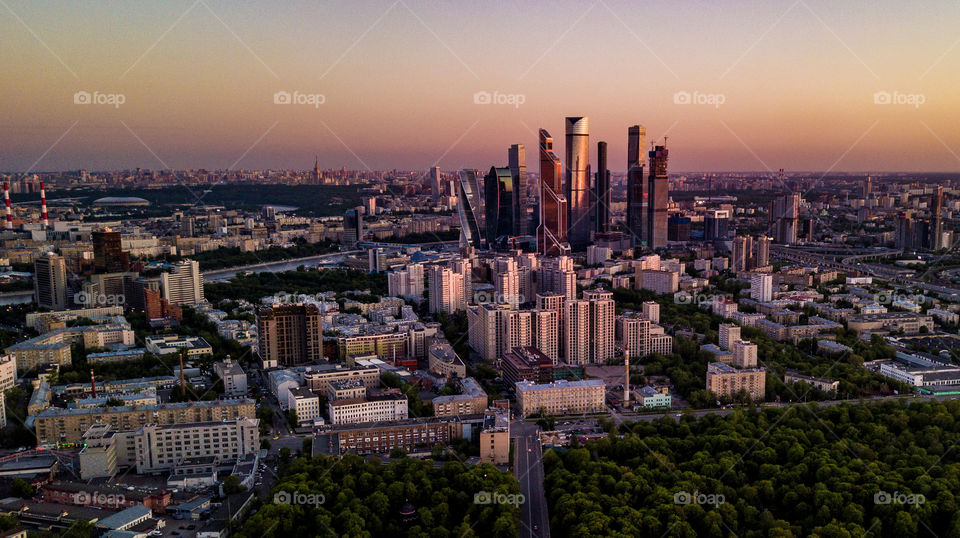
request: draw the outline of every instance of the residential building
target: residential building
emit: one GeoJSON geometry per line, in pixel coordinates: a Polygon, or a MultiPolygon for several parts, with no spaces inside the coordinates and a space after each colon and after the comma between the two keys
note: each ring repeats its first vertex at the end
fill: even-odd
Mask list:
{"type": "Polygon", "coordinates": [[[605,396],[605,385],[602,379],[590,379],[577,381],[557,381],[547,384],[538,384],[528,381],[523,381],[516,384],[517,405],[522,416],[527,416],[541,412],[547,415],[555,415],[573,413],[587,413],[602,412],[605,408],[604,402],[605,396]]]}
{"type": "Polygon", "coordinates": [[[719,397],[733,397],[744,389],[754,400],[761,400],[765,398],[765,380],[766,372],[764,368],[758,368],[738,369],[724,363],[714,362],[708,364],[706,376],[706,389],[719,397]]]}
{"type": "Polygon", "coordinates": [[[305,303],[295,304],[275,304],[258,308],[257,313],[258,346],[261,359],[282,366],[291,366],[322,361],[323,357],[322,313],[316,304],[305,303]]]}
{"type": "Polygon", "coordinates": [[[435,416],[470,415],[481,413],[487,408],[488,400],[487,394],[474,378],[466,377],[459,381],[461,393],[456,395],[438,396],[432,400],[435,416]]]}
{"type": "Polygon", "coordinates": [[[334,425],[352,423],[358,423],[401,420],[408,418],[408,401],[405,395],[388,392],[380,395],[333,401],[327,402],[329,423],[334,425]]]}
{"type": "Polygon", "coordinates": [[[238,363],[227,357],[226,359],[215,363],[213,367],[215,375],[222,381],[224,389],[224,394],[228,397],[239,397],[246,396],[247,392],[247,376],[238,363]]]}
{"type": "Polygon", "coordinates": [[[163,291],[163,299],[178,306],[185,305],[192,306],[204,302],[203,281],[198,262],[191,260],[183,260],[175,264],[171,272],[165,272],[161,274],[161,287],[163,291]]]}
{"type": "Polygon", "coordinates": [[[65,260],[60,256],[52,252],[37,258],[34,262],[34,301],[38,306],[55,310],[65,310],[68,306],[68,296],[65,260]]]}

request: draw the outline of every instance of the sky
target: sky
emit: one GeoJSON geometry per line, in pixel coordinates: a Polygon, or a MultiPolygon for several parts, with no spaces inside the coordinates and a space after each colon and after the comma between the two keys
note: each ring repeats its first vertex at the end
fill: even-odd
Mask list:
{"type": "Polygon", "coordinates": [[[672,171],[904,171],[955,172],[960,165],[960,3],[931,0],[923,2],[790,0],[780,1],[693,0],[532,2],[392,0],[381,2],[167,0],[163,2],[0,0],[0,172],[188,168],[225,169],[312,168],[315,155],[323,168],[373,169],[486,168],[506,165],[509,144],[526,144],[530,170],[538,169],[537,129],[549,130],[562,157],[564,116],[589,116],[592,161],[597,141],[607,140],[612,171],[625,170],[627,127],[644,124],[650,143],[668,137],[672,171]]]}

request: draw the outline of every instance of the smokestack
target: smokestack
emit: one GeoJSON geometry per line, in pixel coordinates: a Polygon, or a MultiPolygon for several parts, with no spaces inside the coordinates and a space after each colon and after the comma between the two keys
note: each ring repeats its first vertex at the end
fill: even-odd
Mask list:
{"type": "Polygon", "coordinates": [[[184,357],[185,351],[180,353],[180,377],[181,395],[185,397],[186,395],[186,390],[184,372],[184,357]]]}
{"type": "Polygon", "coordinates": [[[624,408],[628,405],[630,401],[630,371],[629,350],[626,346],[624,351],[625,357],[625,371],[624,394],[624,408]]]}
{"type": "Polygon", "coordinates": [[[45,194],[44,183],[40,181],[41,206],[43,225],[44,229],[47,229],[49,225],[48,218],[47,208],[45,194]]]}
{"type": "Polygon", "coordinates": [[[97,393],[96,388],[95,380],[94,371],[93,369],[90,370],[91,380],[91,385],[92,397],[96,398],[97,393]]]}
{"type": "Polygon", "coordinates": [[[9,194],[9,186],[8,182],[4,182],[4,196],[6,208],[6,229],[9,230],[13,229],[12,215],[9,194]]]}

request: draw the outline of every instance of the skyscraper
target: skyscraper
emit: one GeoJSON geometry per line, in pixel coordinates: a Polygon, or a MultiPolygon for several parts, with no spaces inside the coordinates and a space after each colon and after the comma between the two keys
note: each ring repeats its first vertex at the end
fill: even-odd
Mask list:
{"type": "Polygon", "coordinates": [[[269,362],[275,361],[280,366],[291,366],[323,360],[323,337],[322,324],[323,314],[316,304],[297,304],[276,304],[268,306],[262,306],[257,309],[258,346],[260,357],[269,362]]]}
{"type": "Polygon", "coordinates": [[[569,253],[570,247],[567,241],[567,200],[562,194],[562,184],[560,160],[553,151],[553,140],[550,134],[544,129],[540,129],[539,134],[540,158],[540,212],[539,225],[537,230],[538,252],[547,255],[559,256],[569,253]]]}
{"type": "Polygon", "coordinates": [[[754,265],[756,267],[763,267],[769,265],[770,253],[770,247],[771,241],[769,237],[765,236],[762,236],[757,239],[757,246],[756,248],[757,252],[754,265]]]}
{"type": "Polygon", "coordinates": [[[707,210],[704,220],[704,240],[708,241],[721,240],[727,240],[728,238],[730,211],[726,210],[707,210]]]}
{"type": "Polygon", "coordinates": [[[791,192],[771,202],[769,213],[769,223],[773,233],[774,239],[777,243],[788,244],[793,244],[797,242],[798,235],[799,215],[799,207],[800,193],[791,192]]]}
{"type": "Polygon", "coordinates": [[[944,247],[943,234],[942,212],[943,200],[943,189],[942,185],[937,185],[935,194],[932,201],[933,237],[930,242],[932,250],[939,250],[944,247]]]}
{"type": "Polygon", "coordinates": [[[481,233],[481,226],[483,214],[482,207],[482,196],[478,188],[478,171],[474,169],[464,169],[459,172],[459,177],[457,193],[458,199],[458,210],[461,226],[461,240],[473,248],[480,249],[485,245],[484,237],[481,233]]]}
{"type": "Polygon", "coordinates": [[[513,230],[512,235],[517,236],[529,234],[529,222],[527,200],[527,189],[525,148],[523,144],[512,144],[508,150],[508,164],[512,178],[513,186],[513,230]]]}
{"type": "Polygon", "coordinates": [[[573,250],[583,251],[590,242],[591,220],[591,195],[590,180],[588,118],[584,117],[565,117],[566,159],[566,178],[565,185],[568,204],[568,239],[573,250]]]}
{"type": "Polygon", "coordinates": [[[595,231],[598,233],[605,233],[610,231],[610,215],[609,210],[611,202],[611,175],[607,165],[607,143],[603,141],[599,141],[597,149],[597,170],[595,178],[595,231]]]}
{"type": "Polygon", "coordinates": [[[646,144],[646,132],[644,127],[640,125],[635,125],[628,128],[627,169],[627,216],[626,227],[632,239],[634,247],[639,249],[646,245],[645,224],[645,219],[647,199],[647,184],[644,172],[643,150],[646,144]]]}
{"type": "Polygon", "coordinates": [[[440,191],[441,187],[440,178],[440,167],[432,167],[430,170],[430,180],[432,199],[434,202],[438,202],[440,197],[441,192],[440,191]]]}
{"type": "Polygon", "coordinates": [[[652,248],[661,248],[667,246],[667,232],[668,180],[667,166],[668,162],[668,151],[665,146],[656,146],[649,153],[650,165],[648,189],[647,222],[647,247],[652,248]]]}
{"type": "Polygon", "coordinates": [[[363,226],[362,207],[356,207],[345,212],[343,224],[343,238],[341,242],[344,247],[349,248],[354,248],[358,242],[362,240],[364,233],[363,226]]]}
{"type": "Polygon", "coordinates": [[[203,281],[198,262],[187,259],[179,262],[174,266],[171,272],[165,272],[161,274],[161,284],[164,299],[173,304],[180,305],[195,305],[204,302],[203,281]]]}
{"type": "Polygon", "coordinates": [[[121,232],[117,231],[112,231],[108,228],[106,229],[92,232],[92,237],[94,256],[94,264],[96,273],[108,273],[125,272],[129,270],[129,256],[127,252],[122,250],[122,243],[121,232]]]}
{"type": "Polygon", "coordinates": [[[498,239],[513,236],[514,228],[513,216],[514,212],[514,195],[513,180],[509,168],[492,167],[484,179],[486,235],[487,244],[492,247],[498,243],[498,239]]]}
{"type": "Polygon", "coordinates": [[[67,306],[67,282],[65,260],[60,256],[52,252],[34,260],[34,297],[37,305],[55,310],[65,310],[67,306]]]}

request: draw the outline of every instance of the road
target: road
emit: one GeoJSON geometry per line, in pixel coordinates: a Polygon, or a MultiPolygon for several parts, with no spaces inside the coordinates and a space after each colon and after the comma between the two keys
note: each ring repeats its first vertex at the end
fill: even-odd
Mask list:
{"type": "Polygon", "coordinates": [[[223,282],[231,279],[239,272],[245,271],[250,272],[281,272],[289,270],[294,270],[301,265],[309,267],[317,266],[326,263],[337,262],[342,263],[343,258],[348,255],[361,253],[361,250],[351,250],[314,256],[254,264],[243,266],[221,269],[203,272],[203,278],[205,282],[223,282]]]}
{"type": "Polygon", "coordinates": [[[514,462],[513,471],[520,484],[520,488],[525,500],[524,504],[521,508],[521,526],[519,530],[519,536],[528,538],[539,537],[550,537],[548,512],[543,482],[545,477],[542,462],[542,449],[538,434],[538,427],[534,424],[528,423],[522,420],[516,420],[511,425],[511,435],[514,439],[514,462]]]}

